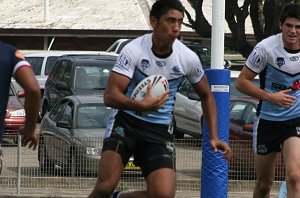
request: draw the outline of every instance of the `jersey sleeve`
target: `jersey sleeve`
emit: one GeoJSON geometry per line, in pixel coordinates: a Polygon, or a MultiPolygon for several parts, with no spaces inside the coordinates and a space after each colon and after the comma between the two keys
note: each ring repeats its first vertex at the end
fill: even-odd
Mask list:
{"type": "Polygon", "coordinates": [[[198,83],[202,78],[204,74],[204,71],[201,62],[196,54],[191,54],[188,59],[187,63],[187,67],[185,68],[188,68],[186,72],[186,76],[189,81],[193,84],[198,83]]]}
{"type": "Polygon", "coordinates": [[[137,61],[136,57],[138,57],[138,50],[135,49],[133,45],[130,44],[132,43],[128,43],[122,50],[119,55],[115,64],[112,70],[115,72],[119,73],[128,77],[131,79],[135,70],[136,64],[137,66],[137,61]]]}
{"type": "Polygon", "coordinates": [[[246,66],[251,70],[256,73],[260,73],[266,66],[266,59],[267,61],[266,55],[266,51],[264,47],[260,44],[257,44],[249,56],[246,61],[246,66]]]}
{"type": "Polygon", "coordinates": [[[28,67],[32,68],[29,62],[25,60],[23,53],[19,50],[16,49],[12,59],[13,61],[14,68],[13,73],[13,77],[17,72],[17,71],[23,67],[28,67]]]}

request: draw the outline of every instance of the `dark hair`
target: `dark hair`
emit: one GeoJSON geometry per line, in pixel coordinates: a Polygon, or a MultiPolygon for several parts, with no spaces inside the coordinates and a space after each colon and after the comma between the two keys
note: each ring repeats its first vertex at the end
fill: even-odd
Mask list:
{"type": "Polygon", "coordinates": [[[180,1],[181,0],[156,0],[156,1],[152,6],[150,12],[150,16],[154,16],[155,18],[159,20],[162,15],[166,14],[169,10],[174,9],[180,11],[184,15],[185,8],[184,7],[180,1]]]}
{"type": "Polygon", "coordinates": [[[299,20],[300,20],[300,5],[298,4],[289,4],[283,8],[280,18],[280,22],[283,24],[287,18],[295,18],[299,20]]]}

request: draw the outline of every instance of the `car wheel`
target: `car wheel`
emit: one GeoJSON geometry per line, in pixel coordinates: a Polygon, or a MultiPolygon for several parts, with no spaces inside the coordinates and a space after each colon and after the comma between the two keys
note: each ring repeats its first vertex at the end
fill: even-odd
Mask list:
{"type": "Polygon", "coordinates": [[[175,139],[183,139],[184,137],[184,133],[183,133],[178,130],[177,129],[176,122],[174,118],[173,119],[173,133],[175,137],[175,139]]]}
{"type": "Polygon", "coordinates": [[[54,167],[55,167],[54,163],[49,160],[46,150],[46,146],[44,145],[42,141],[41,141],[39,145],[38,156],[39,154],[39,164],[40,170],[44,173],[50,173],[54,172],[54,167]]]}

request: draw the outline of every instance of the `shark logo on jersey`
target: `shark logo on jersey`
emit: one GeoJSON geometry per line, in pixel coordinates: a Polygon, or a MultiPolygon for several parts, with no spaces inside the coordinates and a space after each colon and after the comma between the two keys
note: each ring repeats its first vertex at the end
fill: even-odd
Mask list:
{"type": "Polygon", "coordinates": [[[266,146],[267,145],[258,145],[257,150],[257,152],[262,154],[267,152],[268,150],[266,146]]]}
{"type": "Polygon", "coordinates": [[[280,67],[284,65],[285,63],[285,61],[283,57],[278,57],[276,60],[276,64],[280,67]]]}
{"type": "Polygon", "coordinates": [[[150,63],[149,60],[143,59],[142,58],[141,64],[141,68],[144,70],[150,67],[150,63]]]}
{"type": "Polygon", "coordinates": [[[166,66],[166,62],[162,61],[156,61],[156,64],[161,67],[162,67],[166,66]]]}
{"type": "Polygon", "coordinates": [[[181,70],[179,66],[173,66],[172,69],[172,73],[170,74],[176,75],[180,75],[181,74],[181,70]]]}

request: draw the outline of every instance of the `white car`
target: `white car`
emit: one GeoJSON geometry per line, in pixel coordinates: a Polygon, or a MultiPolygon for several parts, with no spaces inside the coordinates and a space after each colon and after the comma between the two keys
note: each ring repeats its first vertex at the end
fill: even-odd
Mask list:
{"type": "MultiPolygon", "coordinates": [[[[203,114],[201,106],[201,102],[195,92],[190,83],[186,79],[182,84],[177,94],[176,95],[176,99],[174,107],[174,118],[173,122],[174,126],[174,133],[176,138],[183,138],[185,133],[189,135],[196,138],[202,138],[202,130],[203,114]]],[[[230,84],[230,96],[240,96],[245,95],[238,91],[235,87],[235,83],[240,71],[231,71],[230,84]]],[[[259,80],[257,76],[254,80],[255,84],[259,84],[259,80]]]]}

